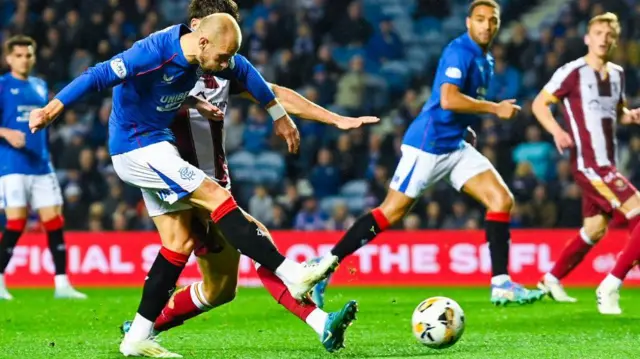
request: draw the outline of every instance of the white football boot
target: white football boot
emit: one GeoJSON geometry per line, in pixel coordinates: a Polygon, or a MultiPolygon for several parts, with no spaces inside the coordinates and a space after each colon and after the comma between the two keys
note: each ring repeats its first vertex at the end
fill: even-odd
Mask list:
{"type": "Polygon", "coordinates": [[[559,281],[548,278],[545,276],[538,282],[537,287],[553,300],[558,302],[573,303],[577,302],[577,299],[568,295],[562,285],[559,281]]]}

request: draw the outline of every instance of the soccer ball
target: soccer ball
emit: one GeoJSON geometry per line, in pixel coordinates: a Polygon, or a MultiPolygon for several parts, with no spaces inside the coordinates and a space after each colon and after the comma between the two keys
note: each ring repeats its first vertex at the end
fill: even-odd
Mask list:
{"type": "Polygon", "coordinates": [[[464,332],[465,324],[464,312],[457,302],[447,297],[432,297],[421,302],[414,311],[412,317],[412,329],[415,336],[419,342],[431,348],[438,349],[442,349],[447,348],[455,344],[460,338],[464,332]]]}

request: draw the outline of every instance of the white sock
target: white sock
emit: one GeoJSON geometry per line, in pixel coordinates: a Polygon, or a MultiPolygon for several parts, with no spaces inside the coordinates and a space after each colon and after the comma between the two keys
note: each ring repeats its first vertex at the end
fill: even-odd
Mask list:
{"type": "Polygon", "coordinates": [[[498,275],[491,278],[491,284],[499,286],[505,283],[506,282],[511,280],[510,276],[508,274],[504,274],[502,275],[498,275]]]}
{"type": "Polygon", "coordinates": [[[207,302],[206,298],[204,296],[204,290],[203,285],[205,284],[202,281],[195,283],[190,286],[190,296],[192,301],[197,308],[204,312],[209,310],[212,308],[211,304],[207,302]]]}
{"type": "Polygon", "coordinates": [[[295,283],[299,282],[300,273],[302,269],[300,263],[285,258],[285,260],[276,270],[275,274],[279,277],[286,283],[295,283]]]}
{"type": "Polygon", "coordinates": [[[324,331],[325,324],[328,318],[328,314],[322,310],[318,308],[312,311],[306,319],[306,323],[321,337],[324,331]]]}
{"type": "Polygon", "coordinates": [[[617,290],[621,287],[623,281],[620,279],[616,277],[609,273],[601,283],[599,287],[600,288],[612,289],[613,287],[616,291],[617,290]]]}
{"type": "Polygon", "coordinates": [[[559,283],[559,280],[552,274],[548,272],[544,276],[544,281],[555,283],[559,283]]]}
{"type": "Polygon", "coordinates": [[[579,233],[582,240],[586,243],[592,246],[595,244],[587,234],[585,229],[583,228],[581,228],[579,233]]]}
{"type": "Polygon", "coordinates": [[[149,338],[151,334],[154,324],[154,322],[148,320],[140,315],[141,314],[136,313],[135,317],[129,330],[126,335],[126,339],[133,341],[141,341],[149,338]]]}
{"type": "Polygon", "coordinates": [[[54,280],[56,290],[57,289],[66,288],[71,287],[70,283],[66,274],[61,274],[59,275],[55,275],[54,280]]]}

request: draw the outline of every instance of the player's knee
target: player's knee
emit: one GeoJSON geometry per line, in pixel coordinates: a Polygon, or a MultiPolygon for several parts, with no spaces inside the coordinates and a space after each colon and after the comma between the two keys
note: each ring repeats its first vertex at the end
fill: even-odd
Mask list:
{"type": "Polygon", "coordinates": [[[489,196],[488,206],[487,210],[494,212],[505,212],[509,213],[513,207],[514,203],[513,195],[507,190],[499,190],[501,191],[496,191],[489,196]]]}
{"type": "Polygon", "coordinates": [[[220,201],[224,201],[232,196],[230,192],[225,188],[221,186],[217,183],[211,180],[205,180],[202,184],[200,188],[211,200],[220,201]]]}
{"type": "Polygon", "coordinates": [[[237,282],[233,280],[228,280],[228,278],[223,278],[225,279],[214,281],[205,281],[203,287],[203,294],[205,298],[211,307],[216,307],[232,302],[236,298],[237,292],[237,282]]]}
{"type": "Polygon", "coordinates": [[[585,240],[589,242],[594,244],[600,241],[605,235],[607,231],[607,226],[605,225],[586,223],[581,230],[581,234],[585,240]]]}

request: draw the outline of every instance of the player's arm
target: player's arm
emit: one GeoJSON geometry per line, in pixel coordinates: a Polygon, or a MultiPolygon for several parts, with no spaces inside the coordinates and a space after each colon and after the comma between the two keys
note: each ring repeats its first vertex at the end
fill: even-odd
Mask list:
{"type": "Polygon", "coordinates": [[[15,148],[21,148],[25,146],[26,142],[26,137],[24,132],[6,127],[1,127],[4,125],[2,120],[3,106],[2,108],[3,102],[2,100],[3,96],[3,84],[4,83],[0,82],[0,141],[5,141],[15,148]]]}
{"type": "Polygon", "coordinates": [[[626,79],[623,71],[621,74],[621,97],[618,106],[618,117],[622,124],[640,124],[640,109],[629,109],[626,97],[626,79]]]}
{"type": "Polygon", "coordinates": [[[291,119],[283,107],[276,98],[274,93],[269,85],[264,79],[257,69],[242,55],[234,55],[231,67],[215,75],[231,79],[237,79],[256,100],[262,107],[266,109],[274,121],[274,132],[287,141],[289,152],[293,153],[297,153],[300,143],[300,135],[295,124],[291,119]]]}
{"type": "Polygon", "coordinates": [[[458,49],[454,47],[449,47],[443,53],[436,80],[436,84],[440,84],[440,104],[442,109],[460,113],[475,114],[492,114],[504,119],[508,119],[512,117],[520,110],[519,106],[515,105],[515,100],[506,100],[499,103],[484,100],[480,100],[464,94],[461,90],[466,82],[473,62],[473,55],[467,51],[458,49]]]}
{"type": "Polygon", "coordinates": [[[93,91],[100,91],[117,85],[129,79],[162,65],[163,59],[157,47],[149,40],[145,39],[137,42],[129,49],[115,56],[109,60],[98,64],[88,69],[66,86],[42,109],[32,111],[32,118],[42,118],[42,122],[35,130],[44,128],[58,117],[64,109],[77,101],[86,94],[93,91]]]}
{"type": "Polygon", "coordinates": [[[545,130],[549,132],[554,137],[554,141],[559,152],[562,153],[564,149],[569,148],[573,146],[573,141],[569,135],[560,125],[555,119],[551,110],[550,106],[557,103],[568,95],[574,85],[575,77],[568,68],[562,67],[556,71],[549,82],[545,86],[536,97],[532,105],[532,111],[535,117],[545,130]]]}
{"type": "MultiPolygon", "coordinates": [[[[278,100],[282,105],[287,113],[306,120],[314,121],[334,126],[343,129],[357,128],[364,124],[378,122],[380,118],[374,117],[364,117],[356,118],[341,116],[320,106],[309,100],[302,95],[292,89],[274,84],[270,84],[278,100]]],[[[252,101],[257,102],[247,91],[239,93],[239,96],[246,98],[252,101]]]]}

